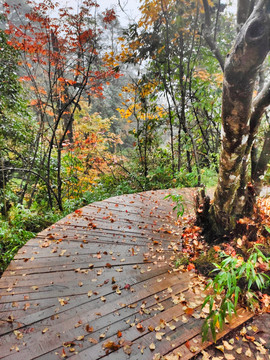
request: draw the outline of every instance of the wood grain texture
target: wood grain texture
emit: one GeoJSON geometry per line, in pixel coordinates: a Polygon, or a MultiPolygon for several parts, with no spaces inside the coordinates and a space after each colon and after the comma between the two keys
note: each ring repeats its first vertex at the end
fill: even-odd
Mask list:
{"type": "MultiPolygon", "coordinates": [[[[210,344],[201,344],[200,332],[202,321],[200,307],[204,297],[202,281],[196,273],[176,271],[171,265],[182,249],[181,234],[181,224],[176,221],[172,203],[164,198],[171,190],[165,190],[115,197],[101,202],[97,202],[76,211],[40,233],[20,250],[3,275],[0,281],[0,358],[15,360],[46,359],[61,359],[66,358],[95,360],[104,358],[109,360],[142,359],[152,359],[157,352],[162,355],[182,353],[185,359],[194,357],[194,346],[191,352],[185,344],[194,342],[196,353],[210,344]]],[[[183,194],[185,200],[186,218],[192,213],[193,189],[183,189],[177,191],[183,194]]],[[[246,321],[252,315],[240,308],[241,317],[237,317],[224,332],[227,332],[246,321]]]]}

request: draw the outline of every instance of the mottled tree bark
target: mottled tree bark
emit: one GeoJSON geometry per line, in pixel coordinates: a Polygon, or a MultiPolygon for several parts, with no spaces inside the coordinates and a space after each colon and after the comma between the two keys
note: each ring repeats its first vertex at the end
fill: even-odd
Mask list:
{"type": "Polygon", "coordinates": [[[235,44],[225,60],[222,109],[222,124],[223,128],[222,139],[222,148],[220,158],[220,163],[218,184],[215,192],[213,204],[210,209],[210,214],[213,225],[213,229],[219,234],[232,230],[236,223],[236,219],[240,217],[244,214],[247,203],[248,192],[246,170],[243,175],[242,169],[249,161],[251,148],[249,148],[249,140],[256,135],[258,119],[255,127],[250,123],[251,117],[254,113],[252,111],[252,101],[255,82],[261,66],[269,50],[269,15],[266,10],[268,1],[262,0],[257,3],[253,11],[242,27],[237,36],[235,44]]]}

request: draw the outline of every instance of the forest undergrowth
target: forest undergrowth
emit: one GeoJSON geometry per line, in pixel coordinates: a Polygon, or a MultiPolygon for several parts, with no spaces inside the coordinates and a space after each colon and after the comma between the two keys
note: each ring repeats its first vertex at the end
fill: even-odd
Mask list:
{"type": "Polygon", "coordinates": [[[194,215],[185,219],[184,223],[180,221],[180,226],[184,229],[181,237],[183,248],[182,253],[175,262],[174,266],[185,271],[197,271],[205,277],[207,295],[202,306],[203,311],[207,314],[202,330],[203,341],[209,339],[210,331],[214,342],[218,333],[236,312],[237,308],[241,306],[259,314],[270,313],[270,197],[258,198],[252,217],[245,217],[238,219],[236,230],[223,238],[217,238],[211,243],[205,241],[203,229],[196,225],[196,219],[194,215]]]}

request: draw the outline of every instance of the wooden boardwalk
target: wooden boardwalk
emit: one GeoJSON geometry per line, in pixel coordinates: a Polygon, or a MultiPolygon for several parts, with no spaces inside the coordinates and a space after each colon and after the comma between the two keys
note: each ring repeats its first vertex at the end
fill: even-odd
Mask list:
{"type": "MultiPolygon", "coordinates": [[[[61,359],[65,358],[94,360],[101,359],[118,360],[133,359],[159,359],[159,353],[169,359],[190,359],[209,344],[201,344],[200,332],[202,321],[200,314],[200,306],[203,300],[203,287],[201,279],[193,272],[174,271],[170,264],[181,249],[180,229],[172,212],[172,203],[164,198],[168,191],[157,191],[116,197],[89,205],[68,216],[39,234],[22,248],[3,275],[0,281],[0,358],[15,360],[42,359],[61,359]]],[[[224,332],[228,331],[250,318],[251,314],[239,309],[240,316],[224,332]]],[[[192,201],[192,189],[184,189],[187,209],[192,201]]]]}

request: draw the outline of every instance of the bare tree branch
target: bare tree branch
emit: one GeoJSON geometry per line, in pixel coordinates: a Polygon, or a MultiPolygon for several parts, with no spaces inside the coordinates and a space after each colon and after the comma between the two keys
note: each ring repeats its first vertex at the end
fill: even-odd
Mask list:
{"type": "Polygon", "coordinates": [[[205,26],[203,30],[203,36],[213,54],[218,61],[223,72],[224,70],[224,58],[221,53],[219,48],[218,48],[214,38],[212,34],[211,25],[212,27],[211,21],[210,10],[208,0],[203,0],[204,11],[205,15],[205,26]]]}

